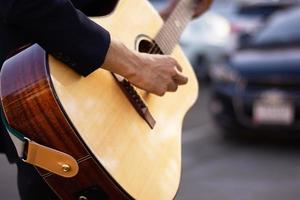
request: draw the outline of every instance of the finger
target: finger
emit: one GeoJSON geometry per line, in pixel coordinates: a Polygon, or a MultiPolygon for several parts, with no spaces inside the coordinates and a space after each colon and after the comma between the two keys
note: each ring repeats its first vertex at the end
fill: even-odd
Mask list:
{"type": "Polygon", "coordinates": [[[177,91],[178,87],[178,86],[173,80],[172,82],[168,84],[168,91],[173,92],[177,91]]]}
{"type": "Polygon", "coordinates": [[[180,72],[182,72],[182,68],[177,62],[176,67],[176,69],[180,72]]]}
{"type": "Polygon", "coordinates": [[[162,96],[166,93],[168,88],[167,87],[167,86],[164,87],[162,86],[158,87],[152,92],[155,94],[159,96],[162,96]]]}
{"type": "Polygon", "coordinates": [[[182,68],[177,61],[173,58],[172,58],[174,66],[174,68],[177,70],[175,71],[179,71],[182,72],[182,68]]]}
{"type": "Polygon", "coordinates": [[[196,1],[196,3],[194,5],[194,12],[193,17],[196,17],[200,15],[206,11],[208,10],[211,5],[213,1],[211,0],[204,0],[202,1],[196,1]]]}
{"type": "Polygon", "coordinates": [[[180,73],[179,73],[175,76],[173,76],[173,80],[174,80],[176,84],[181,85],[183,85],[187,83],[188,82],[188,78],[182,74],[180,73]]]}

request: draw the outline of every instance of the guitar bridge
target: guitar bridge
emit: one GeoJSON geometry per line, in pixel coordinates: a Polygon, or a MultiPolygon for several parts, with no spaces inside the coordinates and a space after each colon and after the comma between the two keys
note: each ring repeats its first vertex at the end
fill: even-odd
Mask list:
{"type": "Polygon", "coordinates": [[[146,122],[150,127],[152,130],[157,122],[155,120],[149,111],[148,107],[146,105],[140,96],[136,91],[135,89],[126,79],[122,78],[115,74],[113,74],[118,83],[118,84],[130,102],[138,113],[146,122]]]}

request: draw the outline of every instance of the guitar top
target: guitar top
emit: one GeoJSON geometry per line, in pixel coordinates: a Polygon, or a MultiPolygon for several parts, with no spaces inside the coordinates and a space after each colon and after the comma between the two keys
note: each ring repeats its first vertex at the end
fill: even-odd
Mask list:
{"type": "Polygon", "coordinates": [[[183,119],[188,110],[196,100],[198,92],[197,80],[192,68],[177,43],[181,33],[192,16],[192,0],[184,0],[180,1],[174,12],[164,24],[159,15],[148,1],[136,0],[121,0],[111,15],[104,17],[96,17],[91,19],[107,29],[113,37],[120,39],[127,47],[139,51],[151,53],[169,54],[173,56],[183,68],[183,72],[189,79],[188,84],[179,88],[176,93],[168,93],[162,97],[147,93],[132,86],[125,80],[102,69],[98,69],[87,77],[80,76],[50,55],[45,54],[40,47],[34,46],[12,58],[4,65],[1,76],[1,97],[5,114],[10,125],[26,134],[28,138],[46,146],[66,153],[74,157],[80,167],[77,175],[68,179],[63,178],[43,170],[38,169],[45,180],[61,199],[71,199],[82,191],[96,191],[88,188],[100,187],[99,197],[107,199],[171,199],[175,196],[179,186],[181,171],[181,132],[183,119]],[[13,83],[11,76],[20,81],[13,83]]]}

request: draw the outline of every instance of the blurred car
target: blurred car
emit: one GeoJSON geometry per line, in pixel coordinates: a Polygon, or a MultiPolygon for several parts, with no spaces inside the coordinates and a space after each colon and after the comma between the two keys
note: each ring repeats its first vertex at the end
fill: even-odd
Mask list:
{"type": "Polygon", "coordinates": [[[232,32],[236,40],[236,45],[243,45],[244,42],[246,42],[251,34],[255,34],[262,27],[263,27],[268,18],[275,13],[292,7],[298,3],[296,1],[288,0],[284,0],[280,1],[280,0],[275,1],[263,0],[256,0],[246,1],[244,0],[237,3],[232,15],[231,14],[228,18],[231,24],[232,32]]]}
{"type": "Polygon", "coordinates": [[[159,11],[160,10],[166,7],[168,1],[166,0],[149,0],[149,1],[153,6],[155,9],[159,11]]]}
{"type": "Polygon", "coordinates": [[[225,18],[211,10],[202,16],[192,21],[187,27],[183,33],[180,42],[180,44],[191,63],[195,70],[197,77],[202,80],[208,77],[209,73],[209,68],[213,65],[218,62],[223,55],[230,50],[231,46],[230,35],[230,24],[225,18]]]}
{"type": "Polygon", "coordinates": [[[244,128],[257,130],[266,129],[280,130],[287,129],[296,130],[300,129],[300,8],[296,8],[281,12],[271,17],[264,29],[252,37],[247,47],[240,49],[229,57],[227,63],[212,68],[213,86],[212,98],[210,108],[216,122],[222,127],[229,129],[244,128]]]}

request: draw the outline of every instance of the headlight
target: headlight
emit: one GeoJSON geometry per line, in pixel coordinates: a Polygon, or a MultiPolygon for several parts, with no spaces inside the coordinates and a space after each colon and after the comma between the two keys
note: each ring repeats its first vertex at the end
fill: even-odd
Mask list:
{"type": "Polygon", "coordinates": [[[236,82],[239,78],[239,77],[238,73],[226,66],[222,66],[224,65],[220,66],[214,66],[211,71],[211,76],[213,79],[214,80],[218,82],[223,82],[227,83],[236,82]]]}

